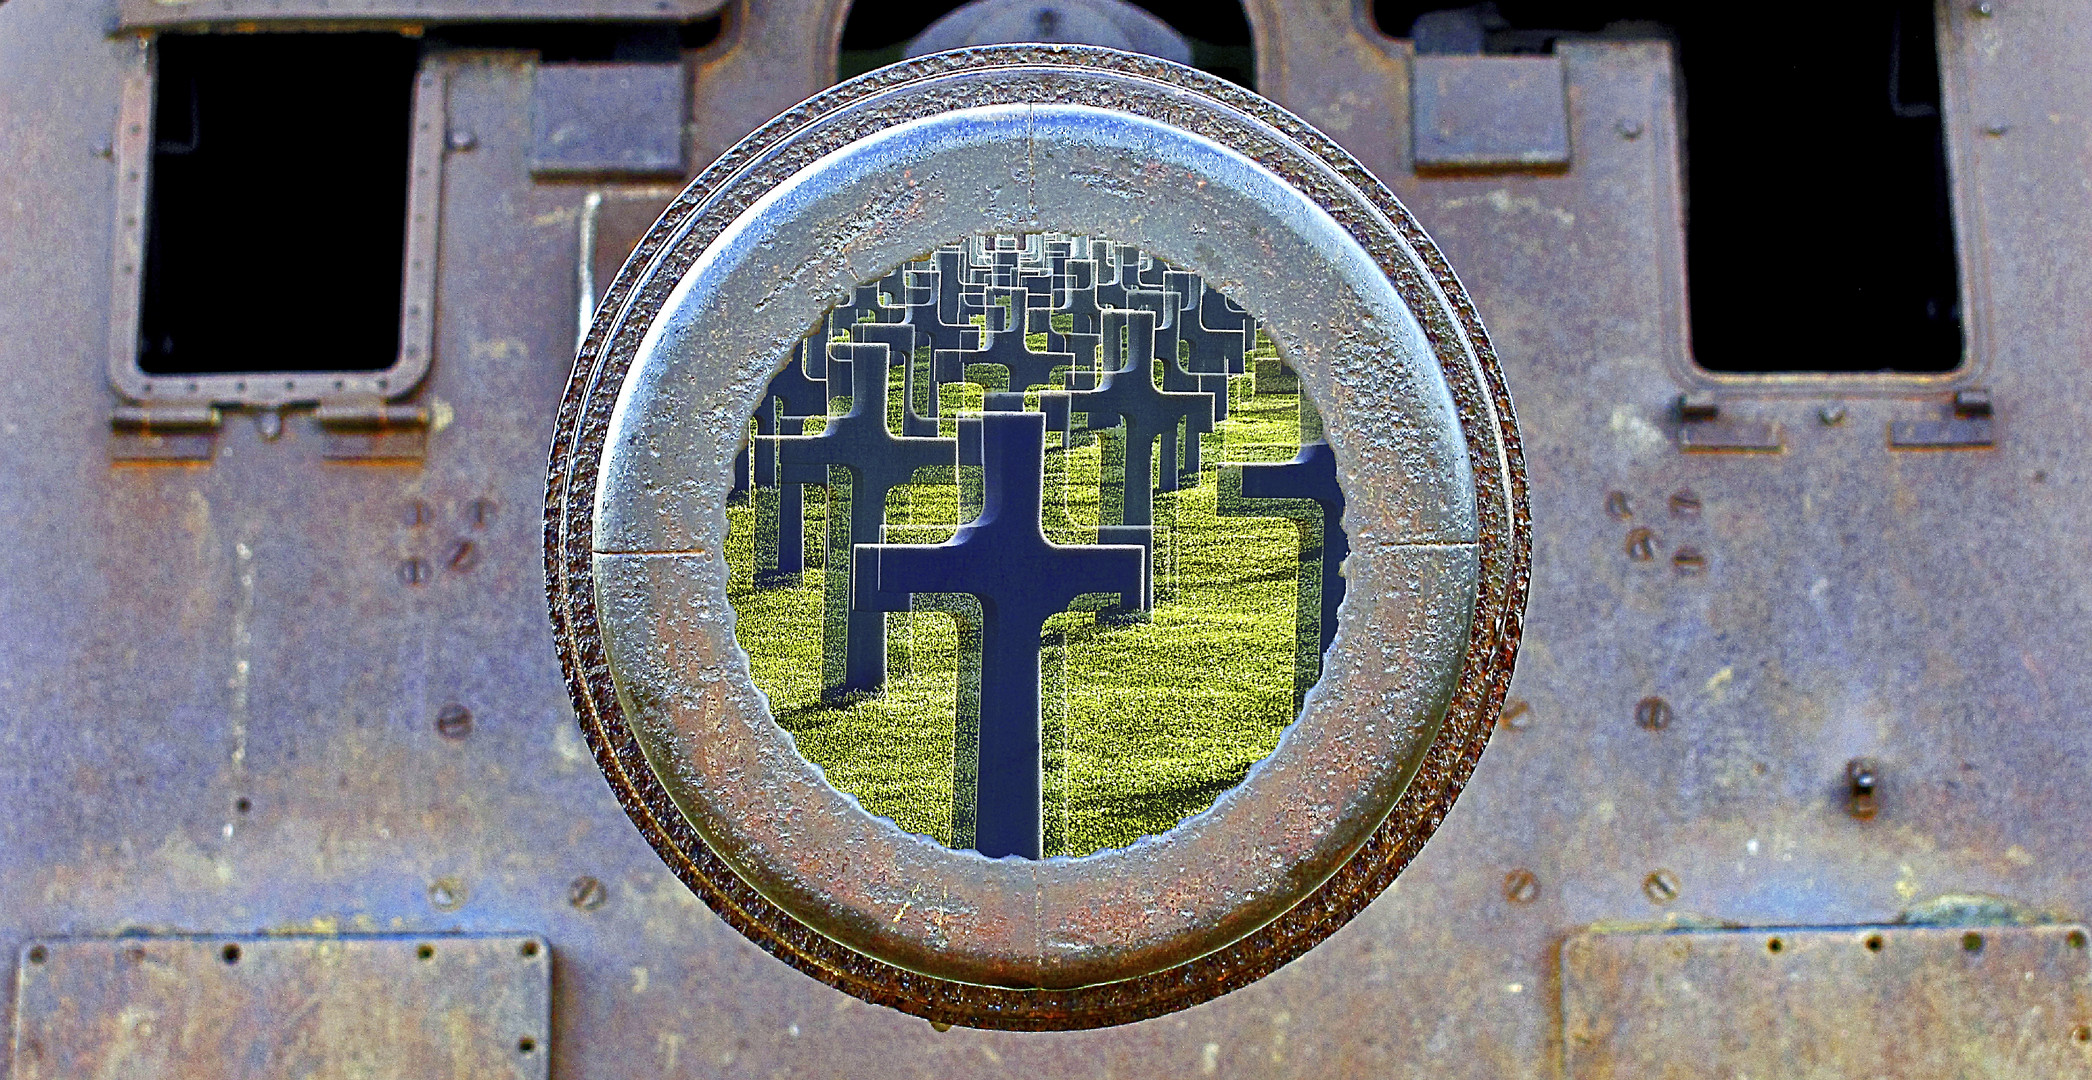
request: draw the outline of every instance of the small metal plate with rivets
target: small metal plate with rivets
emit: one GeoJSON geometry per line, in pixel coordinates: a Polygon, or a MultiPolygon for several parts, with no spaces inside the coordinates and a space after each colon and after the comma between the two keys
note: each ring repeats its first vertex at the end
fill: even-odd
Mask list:
{"type": "Polygon", "coordinates": [[[1577,935],[1562,950],[1565,1075],[1575,1080],[1636,1077],[1961,1078],[2092,1077],[2092,970],[2082,926],[2039,926],[1786,928],[1577,935]]]}
{"type": "Polygon", "coordinates": [[[11,1072],[14,1080],[66,1080],[85,1076],[245,1078],[472,1077],[538,1080],[549,1075],[550,947],[539,937],[433,937],[418,938],[270,937],[152,937],[31,941],[19,954],[11,1072]]]}

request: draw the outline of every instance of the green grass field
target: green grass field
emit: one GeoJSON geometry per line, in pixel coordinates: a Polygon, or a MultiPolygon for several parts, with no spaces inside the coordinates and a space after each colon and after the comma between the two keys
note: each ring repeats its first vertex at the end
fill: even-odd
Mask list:
{"type": "MultiPolygon", "coordinates": [[[[1071,610],[1048,623],[1043,639],[1047,854],[1076,856],[1127,844],[1204,809],[1271,751],[1296,712],[1301,664],[1310,675],[1317,658],[1299,634],[1303,590],[1298,581],[1303,548],[1320,544],[1309,505],[1261,504],[1254,512],[1275,516],[1221,516],[1216,505],[1233,505],[1216,466],[1221,462],[1287,461],[1299,448],[1298,398],[1291,394],[1253,394],[1254,375],[1231,380],[1231,416],[1204,440],[1205,469],[1178,492],[1156,495],[1156,609],[1145,620],[1100,620],[1094,611],[1071,610]]],[[[971,844],[973,693],[978,679],[963,645],[971,597],[918,597],[915,611],[888,616],[889,677],[883,694],[824,704],[822,691],[840,667],[841,603],[824,626],[824,594],[847,597],[847,551],[829,529],[829,501],[847,507],[847,472],[831,470],[831,489],[806,488],[806,570],[797,586],[757,588],[754,535],[775,528],[775,492],[766,489],[729,507],[730,598],[738,617],[738,638],[778,721],[835,786],[907,829],[959,848],[971,844]]],[[[1124,447],[1106,431],[1065,450],[1049,435],[1046,522],[1057,543],[1093,543],[1098,520],[1116,521],[1124,447]],[[1100,500],[1099,475],[1113,478],[1100,500]]],[[[926,468],[888,500],[888,541],[933,544],[947,539],[980,500],[978,469],[926,468]]],[[[979,386],[943,387],[946,435],[959,409],[979,409],[979,386]]],[[[899,431],[900,390],[897,370],[889,422],[899,431]]]]}

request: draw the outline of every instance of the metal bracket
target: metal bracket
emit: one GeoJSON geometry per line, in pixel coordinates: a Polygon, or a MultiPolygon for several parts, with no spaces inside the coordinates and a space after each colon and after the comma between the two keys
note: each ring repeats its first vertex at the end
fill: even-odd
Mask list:
{"type": "Polygon", "coordinates": [[[1718,400],[1710,390],[1682,393],[1677,401],[1680,421],[1679,445],[1686,452],[1729,452],[1778,453],[1784,451],[1784,441],[1779,425],[1769,422],[1743,421],[1722,417],[1718,400]]]}
{"type": "Polygon", "coordinates": [[[323,458],[334,461],[419,461],[425,458],[429,423],[428,409],[415,405],[388,405],[380,398],[370,396],[323,401],[315,413],[315,419],[324,437],[323,458]]]}
{"type": "Polygon", "coordinates": [[[1943,419],[1890,422],[1888,443],[1892,449],[1977,449],[1995,447],[1994,408],[1989,392],[1981,388],[1972,388],[1955,393],[1950,417],[1943,419]]]}
{"type": "Polygon", "coordinates": [[[538,66],[533,89],[530,167],[533,177],[677,177],[684,172],[684,133],[688,107],[689,79],[681,63],[552,63],[538,66]]]}
{"type": "Polygon", "coordinates": [[[1570,166],[1569,118],[1564,68],[1560,56],[1418,55],[1412,65],[1412,135],[1415,167],[1420,171],[1560,171],[1570,166]]]}
{"type": "Polygon", "coordinates": [[[220,410],[208,404],[157,404],[117,406],[112,415],[108,451],[111,462],[207,462],[212,460],[216,436],[222,421],[220,410]]]}

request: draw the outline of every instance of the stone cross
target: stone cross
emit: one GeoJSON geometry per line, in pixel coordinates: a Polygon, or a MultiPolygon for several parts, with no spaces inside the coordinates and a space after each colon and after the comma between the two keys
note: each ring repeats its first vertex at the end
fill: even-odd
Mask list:
{"type": "Polygon", "coordinates": [[[1031,411],[983,414],[984,505],[981,514],[940,545],[859,544],[854,547],[852,609],[876,613],[906,610],[912,593],[967,593],[979,599],[983,616],[975,848],[987,857],[1042,857],[1043,785],[1040,644],[1044,623],[1080,596],[1103,592],[1138,597],[1146,586],[1145,554],[1137,546],[1059,545],[1046,538],[1042,523],[1044,416],[1031,411]]]}
{"type": "Polygon", "coordinates": [[[965,357],[965,364],[990,364],[1003,366],[1009,372],[1008,391],[1020,393],[1035,385],[1051,385],[1051,372],[1057,368],[1072,366],[1077,358],[1071,353],[1038,353],[1031,351],[1023,328],[1028,325],[1031,297],[1023,288],[998,288],[991,291],[993,297],[1008,297],[1010,301],[1009,329],[991,334],[984,348],[965,357]]]}
{"type": "Polygon", "coordinates": [[[1180,295],[1179,337],[1189,347],[1184,369],[1200,377],[1200,389],[1215,395],[1215,421],[1227,420],[1229,406],[1227,379],[1229,374],[1241,372],[1245,354],[1240,330],[1217,330],[1207,328],[1202,319],[1203,297],[1208,292],[1198,274],[1172,271],[1170,289],[1180,295]]]}
{"type": "MultiPolygon", "coordinates": [[[[882,538],[887,498],[893,488],[910,483],[917,468],[957,462],[955,439],[894,436],[887,426],[888,347],[882,343],[830,343],[830,376],[846,365],[851,375],[850,412],[829,420],[820,435],[775,437],[779,468],[806,466],[841,466],[849,471],[852,485],[847,543],[876,543],[882,538]]],[[[884,614],[852,610],[849,615],[842,683],[827,689],[830,697],[881,689],[887,656],[884,614]]]]}
{"type": "Polygon", "coordinates": [[[1152,354],[1162,360],[1162,389],[1173,393],[1196,394],[1205,399],[1206,409],[1186,414],[1184,427],[1185,441],[1180,453],[1177,428],[1173,427],[1163,432],[1160,491],[1178,491],[1182,472],[1197,473],[1201,468],[1201,434],[1214,431],[1216,410],[1213,395],[1206,393],[1201,379],[1184,370],[1179,359],[1179,330],[1181,312],[1177,294],[1162,290],[1134,289],[1127,292],[1128,308],[1153,312],[1156,329],[1153,337],[1152,354]]]}
{"type": "Polygon", "coordinates": [[[1319,648],[1325,653],[1334,638],[1338,607],[1345,593],[1341,567],[1349,552],[1348,538],[1341,525],[1345,502],[1338,484],[1335,459],[1327,443],[1318,439],[1305,443],[1293,461],[1280,464],[1248,464],[1241,466],[1241,495],[1246,499],[1302,499],[1315,501],[1321,509],[1322,539],[1318,577],[1320,595],[1319,648]]]}
{"type": "Polygon", "coordinates": [[[1239,348],[1230,351],[1228,373],[1234,375],[1246,374],[1246,354],[1254,348],[1254,328],[1243,311],[1235,307],[1219,290],[1207,287],[1199,301],[1199,322],[1203,328],[1215,333],[1227,332],[1238,335],[1232,342],[1239,343],[1239,348]]]}
{"type": "Polygon", "coordinates": [[[920,437],[936,437],[938,433],[938,415],[934,407],[936,395],[934,377],[930,396],[932,404],[927,413],[918,413],[915,402],[918,365],[915,359],[918,336],[913,326],[905,323],[876,323],[858,322],[851,327],[852,340],[862,343],[875,342],[888,345],[890,362],[901,368],[903,372],[901,426],[903,436],[920,437]]]}
{"type": "Polygon", "coordinates": [[[795,586],[804,567],[803,485],[826,483],[825,467],[780,468],[776,460],[776,442],[763,436],[801,435],[805,417],[826,415],[827,383],[807,377],[802,359],[811,343],[815,351],[825,351],[825,343],[803,339],[794,349],[783,370],[774,376],[756,413],[757,427],[755,486],[778,488],[774,560],[756,571],[757,587],[795,586]]]}
{"type": "Polygon", "coordinates": [[[1111,358],[1122,331],[1128,337],[1123,363],[1102,375],[1098,388],[1069,392],[1071,410],[1088,414],[1092,431],[1112,425],[1098,424],[1099,417],[1111,417],[1126,427],[1123,513],[1121,525],[1152,525],[1152,491],[1150,480],[1155,442],[1189,418],[1205,415],[1209,428],[1212,408],[1209,394],[1167,392],[1156,388],[1152,374],[1155,341],[1154,312],[1108,310],[1102,318],[1107,358],[1111,358]]]}

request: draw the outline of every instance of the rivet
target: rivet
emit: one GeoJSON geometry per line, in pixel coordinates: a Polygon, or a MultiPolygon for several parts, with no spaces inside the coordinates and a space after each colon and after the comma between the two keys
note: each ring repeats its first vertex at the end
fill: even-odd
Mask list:
{"type": "Polygon", "coordinates": [[[1530,869],[1519,868],[1511,871],[1504,876],[1502,887],[1503,895],[1506,901],[1515,904],[1531,903],[1538,898],[1540,887],[1537,877],[1530,869]]]}
{"type": "Polygon", "coordinates": [[[593,876],[584,875],[574,879],[569,888],[568,901],[571,906],[581,911],[594,911],[600,909],[607,901],[607,889],[601,881],[593,876]]]}
{"type": "Polygon", "coordinates": [[[1635,710],[1635,716],[1638,726],[1648,730],[1657,731],[1664,730],[1673,722],[1673,708],[1660,696],[1650,696],[1638,701],[1635,710]]]}
{"type": "Polygon", "coordinates": [[[1627,534],[1624,547],[1626,553],[1630,560],[1638,562],[1648,562],[1654,559],[1654,534],[1648,527],[1636,527],[1627,534]]]}
{"type": "Polygon", "coordinates": [[[1818,411],[1818,418],[1820,423],[1825,426],[1836,426],[1842,423],[1847,417],[1847,408],[1842,404],[1835,403],[1822,406],[1818,411]]]}
{"type": "Polygon", "coordinates": [[[1849,794],[1848,808],[1853,817],[1862,820],[1872,819],[1878,811],[1878,791],[1879,775],[1877,765],[1869,758],[1855,758],[1848,762],[1846,772],[1849,794]]]}
{"type": "Polygon", "coordinates": [[[448,912],[458,910],[467,900],[467,889],[460,879],[453,877],[443,877],[432,883],[428,890],[428,897],[431,904],[437,911],[448,912]]]}
{"type": "Polygon", "coordinates": [[[440,709],[435,719],[435,728],[441,736],[455,740],[464,739],[470,734],[474,724],[473,715],[469,709],[459,704],[449,704],[440,709]]]}

